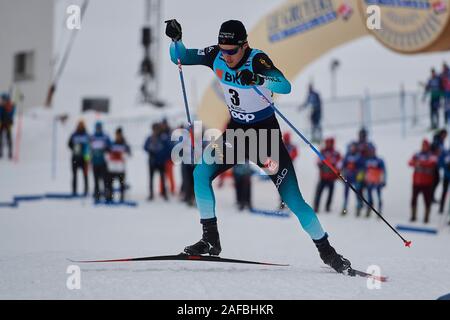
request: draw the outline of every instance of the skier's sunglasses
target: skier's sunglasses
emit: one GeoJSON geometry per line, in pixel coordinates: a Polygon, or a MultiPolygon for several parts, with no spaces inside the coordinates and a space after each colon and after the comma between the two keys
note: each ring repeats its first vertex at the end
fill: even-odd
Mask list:
{"type": "Polygon", "coordinates": [[[237,54],[240,48],[242,48],[242,46],[238,46],[238,47],[231,49],[223,49],[219,47],[221,52],[222,52],[222,54],[230,55],[231,56],[237,54]]]}

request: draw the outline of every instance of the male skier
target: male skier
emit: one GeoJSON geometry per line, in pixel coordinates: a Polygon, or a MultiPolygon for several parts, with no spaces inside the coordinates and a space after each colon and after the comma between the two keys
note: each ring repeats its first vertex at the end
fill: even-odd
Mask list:
{"type": "MultiPolygon", "coordinates": [[[[328,241],[328,236],[323,229],[315,213],[302,197],[290,156],[281,139],[280,128],[272,107],[253,89],[255,85],[273,103],[272,93],[289,94],[292,86],[264,52],[250,47],[247,41],[247,32],[242,22],[235,20],[226,21],[221,26],[218,38],[218,44],[202,49],[186,49],[181,40],[182,36],[181,26],[175,19],[166,21],[166,35],[173,40],[170,49],[171,60],[176,64],[178,57],[183,65],[202,65],[210,67],[219,79],[231,117],[227,129],[246,131],[253,130],[257,132],[258,144],[245,143],[245,157],[250,158],[248,149],[255,145],[261,147],[260,142],[266,142],[269,148],[274,149],[271,137],[276,131],[278,139],[278,147],[270,152],[271,157],[263,159],[249,159],[261,167],[267,169],[283,200],[297,217],[305,231],[309,234],[319,251],[321,259],[339,273],[349,273],[351,262],[338,254],[328,241]],[[278,161],[272,160],[273,153],[278,153],[278,161]],[[268,133],[263,136],[260,132],[265,129],[268,133]]],[[[235,165],[228,162],[208,164],[202,161],[194,169],[194,186],[197,205],[200,212],[203,235],[201,240],[185,248],[184,253],[191,255],[200,255],[204,254],[219,255],[221,251],[215,208],[215,200],[212,188],[212,181],[219,175],[235,165]]],[[[224,133],[219,140],[219,150],[214,150],[228,156],[226,149],[233,145],[224,133]]],[[[234,160],[238,157],[234,149],[234,160]]]]}

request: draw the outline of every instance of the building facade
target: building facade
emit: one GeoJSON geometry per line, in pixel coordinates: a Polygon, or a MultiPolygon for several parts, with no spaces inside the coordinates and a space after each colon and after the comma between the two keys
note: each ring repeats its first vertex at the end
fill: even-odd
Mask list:
{"type": "Polygon", "coordinates": [[[27,0],[0,0],[0,92],[10,92],[20,107],[26,109],[38,105],[44,105],[52,74],[52,64],[54,36],[54,0],[31,1],[27,0]]]}

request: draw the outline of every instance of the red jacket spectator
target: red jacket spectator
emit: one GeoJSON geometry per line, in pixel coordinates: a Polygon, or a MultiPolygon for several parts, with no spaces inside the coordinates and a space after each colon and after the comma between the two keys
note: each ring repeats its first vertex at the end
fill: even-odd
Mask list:
{"type": "MultiPolygon", "coordinates": [[[[338,167],[338,165],[342,158],[339,152],[334,149],[334,138],[327,138],[325,141],[325,148],[320,151],[324,156],[326,160],[336,168],[338,167]]],[[[333,181],[338,178],[334,172],[327,166],[321,161],[319,161],[318,164],[320,171],[320,180],[333,181]]]]}
{"type": "Polygon", "coordinates": [[[432,186],[434,179],[434,171],[438,163],[438,157],[430,151],[430,145],[429,141],[425,139],[422,143],[422,148],[421,152],[416,153],[409,162],[410,166],[414,167],[413,182],[413,186],[432,186]]]}
{"type": "Polygon", "coordinates": [[[296,146],[291,143],[291,135],[289,132],[285,132],[283,135],[283,141],[289,153],[289,155],[292,161],[293,161],[297,158],[298,154],[298,150],[296,146]]]}

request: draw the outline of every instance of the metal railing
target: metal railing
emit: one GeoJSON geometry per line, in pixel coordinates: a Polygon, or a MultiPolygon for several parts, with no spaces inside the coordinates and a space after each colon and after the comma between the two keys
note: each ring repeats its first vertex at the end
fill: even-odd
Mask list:
{"type": "MultiPolygon", "coordinates": [[[[372,94],[366,93],[362,95],[345,96],[332,99],[326,99],[322,101],[322,128],[326,130],[333,131],[344,129],[365,127],[370,132],[374,126],[381,126],[399,123],[399,132],[404,138],[408,131],[416,126],[421,119],[429,117],[429,108],[424,105],[420,98],[421,93],[417,92],[400,90],[397,92],[390,92],[378,94],[372,94]]],[[[297,104],[290,102],[278,104],[287,117],[296,121],[301,130],[309,130],[310,126],[308,112],[299,110],[300,103],[297,104]]]]}

